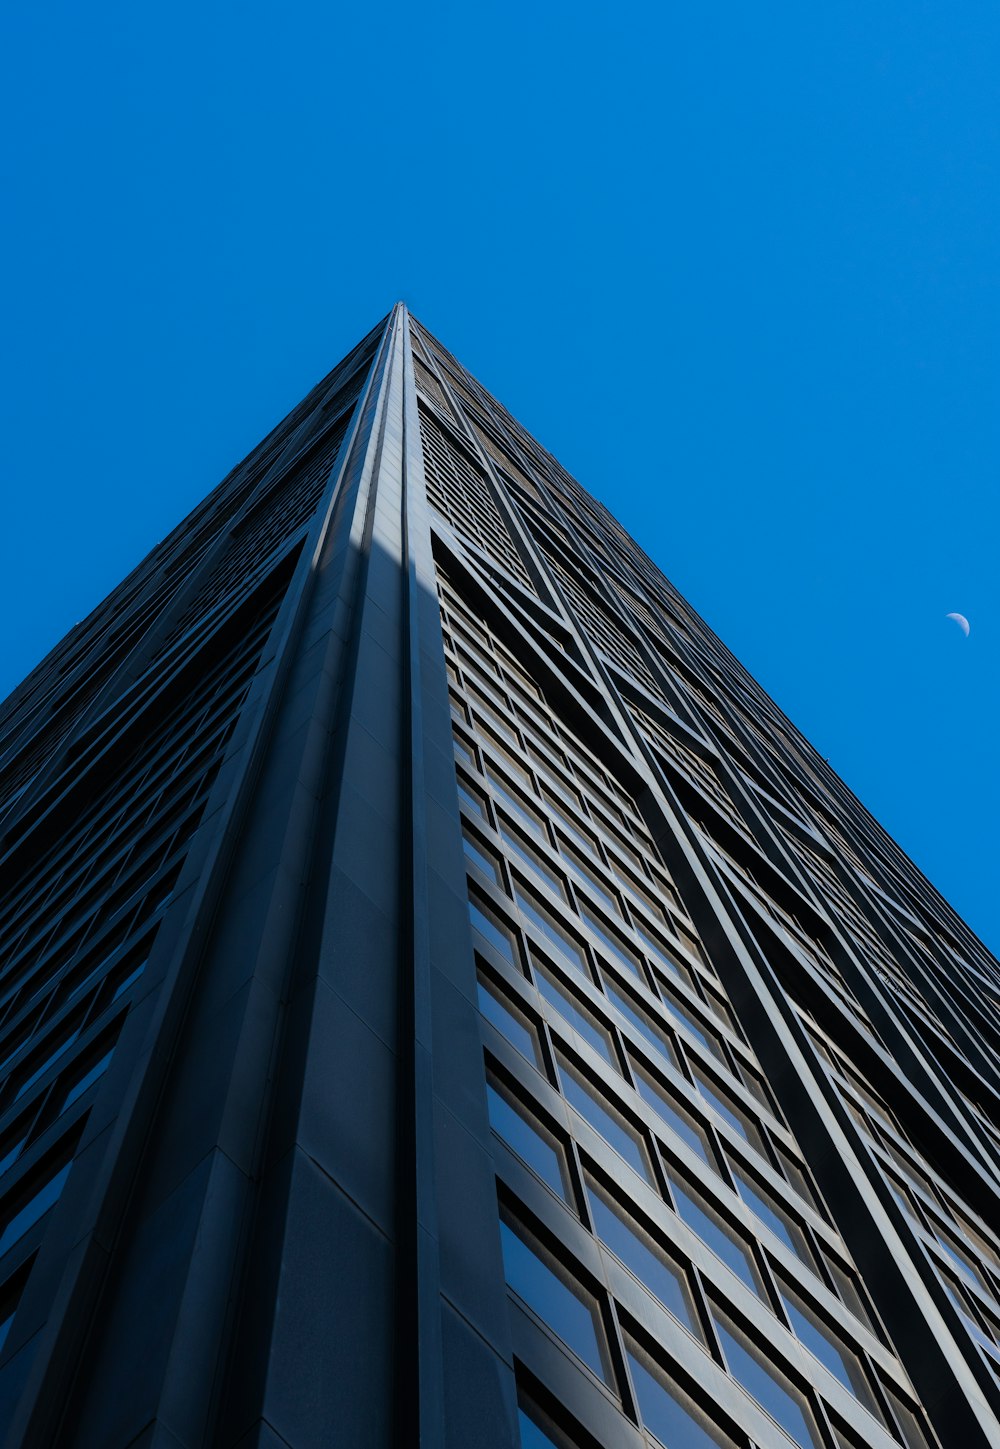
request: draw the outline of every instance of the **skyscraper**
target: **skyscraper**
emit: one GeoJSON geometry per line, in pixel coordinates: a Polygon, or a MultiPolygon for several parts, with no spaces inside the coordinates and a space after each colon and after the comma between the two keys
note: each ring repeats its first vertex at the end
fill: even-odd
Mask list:
{"type": "Polygon", "coordinates": [[[623,530],[399,305],[28,678],[0,711],[0,1060],[0,1420],[9,1446],[223,1446],[626,1449],[696,1446],[982,1446],[1000,1443],[1000,967],[623,530]]]}

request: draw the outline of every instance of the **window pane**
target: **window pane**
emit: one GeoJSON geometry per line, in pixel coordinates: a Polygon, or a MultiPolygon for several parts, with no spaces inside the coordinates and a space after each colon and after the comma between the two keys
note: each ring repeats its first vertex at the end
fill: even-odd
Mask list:
{"type": "Polygon", "coordinates": [[[703,1206],[677,1185],[676,1180],[671,1179],[671,1186],[679,1216],[705,1243],[716,1256],[749,1288],[759,1297],[763,1297],[756,1272],[749,1253],[739,1242],[734,1231],[721,1217],[703,1206]]]}
{"type": "Polygon", "coordinates": [[[500,1227],[506,1281],[512,1290],[607,1384],[612,1382],[606,1358],[596,1302],[578,1285],[570,1287],[567,1281],[536,1254],[508,1224],[501,1222],[500,1227]]]}
{"type": "Polygon", "coordinates": [[[740,1108],[718,1087],[705,1074],[695,1067],[693,1073],[698,1090],[716,1112],[752,1147],[759,1153],[763,1153],[763,1145],[760,1133],[744,1111],[740,1108]]]}
{"type": "Polygon", "coordinates": [[[822,1449],[822,1442],[802,1396],[780,1382],[775,1369],[764,1363],[761,1351],[755,1348],[746,1337],[714,1312],[713,1316],[730,1370],[736,1379],[802,1449],[822,1449]]]}
{"type": "Polygon", "coordinates": [[[488,1084],[487,1089],[488,1110],[491,1127],[511,1148],[559,1197],[568,1202],[570,1198],[565,1160],[553,1137],[545,1132],[541,1125],[527,1120],[524,1110],[488,1084]]]}
{"type": "Polygon", "coordinates": [[[635,1276],[691,1333],[701,1338],[688,1286],[683,1273],[667,1261],[654,1246],[650,1238],[627,1220],[624,1210],[607,1195],[588,1184],[589,1201],[597,1234],[635,1276]]]}
{"type": "Polygon", "coordinates": [[[512,965],[517,965],[513,932],[505,926],[482,904],[475,897],[469,896],[469,911],[471,923],[487,943],[493,947],[512,965]]]}
{"type": "Polygon", "coordinates": [[[602,944],[623,967],[633,975],[641,978],[641,971],[637,958],[619,941],[617,937],[598,915],[581,902],[580,907],[581,917],[600,940],[602,944]]]}
{"type": "Polygon", "coordinates": [[[664,1375],[650,1371],[654,1366],[646,1355],[630,1348],[627,1356],[643,1426],[668,1449],[716,1449],[731,1443],[686,1394],[664,1375]]]}
{"type": "Polygon", "coordinates": [[[72,1163],[67,1163],[52,1177],[39,1188],[34,1195],[7,1223],[0,1235],[0,1254],[4,1253],[29,1230],[58,1199],[70,1170],[72,1163]]]}
{"type": "Polygon", "coordinates": [[[660,983],[660,993],[664,1006],[673,1018],[683,1027],[707,1050],[724,1062],[725,1054],[718,1039],[696,1020],[694,1013],[681,1003],[658,975],[660,983]]]}
{"type": "Polygon", "coordinates": [[[638,1133],[608,1107],[597,1100],[594,1090],[584,1085],[576,1073],[560,1062],[564,1095],[571,1104],[609,1144],[622,1157],[648,1182],[652,1182],[651,1172],[638,1133]]]}
{"type": "Polygon", "coordinates": [[[509,1003],[498,994],[492,986],[481,978],[478,983],[478,1004],[482,1015],[496,1027],[526,1059],[536,1066],[541,1066],[537,1040],[533,1031],[509,1003]]]}
{"type": "Polygon", "coordinates": [[[512,851],[534,871],[540,875],[554,892],[565,897],[565,890],[557,872],[531,844],[509,825],[502,814],[498,811],[498,831],[508,848],[512,851]]]}
{"type": "Polygon", "coordinates": [[[736,1167],[731,1167],[740,1195],[755,1214],[799,1259],[815,1271],[815,1265],[801,1230],[763,1196],[763,1191],[749,1180],[747,1174],[736,1167]]]}
{"type": "Polygon", "coordinates": [[[867,1410],[881,1419],[858,1358],[843,1345],[832,1331],[798,1297],[782,1287],[781,1298],[795,1334],[805,1346],[863,1405],[867,1410]]]}
{"type": "Polygon", "coordinates": [[[638,1067],[635,1071],[636,1083],[641,1096],[651,1105],[663,1123],[680,1137],[703,1161],[714,1169],[715,1164],[710,1151],[706,1135],[670,1094],[669,1090],[638,1067]]]}
{"type": "Polygon", "coordinates": [[[520,1433],[521,1449],[557,1449],[555,1442],[527,1415],[523,1409],[519,1409],[518,1420],[520,1433]]]}
{"type": "Polygon", "coordinates": [[[517,904],[522,913],[576,969],[586,974],[585,958],[581,947],[537,898],[535,898],[515,877],[514,884],[514,893],[517,904]]]}
{"type": "Polygon", "coordinates": [[[574,1000],[566,988],[562,987],[550,974],[536,966],[535,972],[538,990],[574,1028],[580,1036],[611,1064],[615,1065],[609,1032],[600,1026],[574,1000]]]}
{"type": "Polygon", "coordinates": [[[675,1053],[666,1035],[655,1026],[625,994],[614,986],[609,979],[607,973],[602,973],[601,979],[606,994],[615,1007],[641,1034],[648,1043],[674,1066],[678,1065],[675,1053]]]}
{"type": "Polygon", "coordinates": [[[469,861],[478,868],[491,880],[496,883],[500,881],[499,867],[495,860],[467,827],[463,827],[463,843],[466,856],[469,861]]]}

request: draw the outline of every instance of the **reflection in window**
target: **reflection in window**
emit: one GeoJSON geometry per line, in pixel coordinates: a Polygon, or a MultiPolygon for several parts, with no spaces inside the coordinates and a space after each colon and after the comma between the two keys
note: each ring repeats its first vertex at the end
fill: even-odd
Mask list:
{"type": "Polygon", "coordinates": [[[17,1241],[57,1202],[69,1173],[72,1162],[65,1164],[35,1191],[34,1195],[8,1220],[0,1235],[0,1255],[17,1241]]]}
{"type": "Polygon", "coordinates": [[[804,1397],[794,1390],[744,1334],[722,1317],[717,1311],[713,1311],[713,1317],[731,1373],[744,1388],[769,1414],[801,1449],[822,1449],[822,1443],[804,1397]]]}
{"type": "Polygon", "coordinates": [[[536,966],[535,974],[538,990],[556,1009],[584,1040],[610,1064],[615,1065],[609,1032],[598,1024],[574,999],[566,988],[547,972],[536,966]]]}
{"type": "Polygon", "coordinates": [[[700,1237],[714,1254],[758,1297],[763,1297],[758,1277],[748,1250],[740,1243],[735,1232],[720,1216],[696,1201],[672,1179],[671,1186],[678,1213],[687,1226],[700,1237]]]}
{"type": "Polygon", "coordinates": [[[637,1132],[607,1106],[597,1099],[596,1090],[585,1084],[581,1076],[561,1062],[564,1095],[571,1104],[609,1144],[614,1150],[648,1182],[653,1182],[645,1151],[637,1132]]]}
{"type": "Polygon", "coordinates": [[[732,1443],[708,1418],[687,1394],[683,1393],[673,1377],[661,1373],[651,1359],[635,1345],[630,1343],[627,1348],[627,1357],[643,1426],[669,1449],[717,1449],[721,1446],[728,1446],[732,1443]]]}
{"type": "Polygon", "coordinates": [[[805,1346],[869,1412],[881,1419],[859,1360],[797,1295],[782,1286],[781,1298],[794,1333],[805,1346]]]}
{"type": "Polygon", "coordinates": [[[537,1067],[541,1066],[538,1044],[534,1031],[516,1010],[492,984],[480,977],[477,986],[479,1011],[528,1060],[537,1067]]]}
{"type": "Polygon", "coordinates": [[[589,1200],[596,1233],[645,1287],[695,1336],[702,1338],[688,1286],[683,1272],[668,1261],[654,1245],[652,1239],[628,1219],[623,1209],[608,1195],[588,1182],[589,1200]]]}
{"type": "Polygon", "coordinates": [[[469,900],[469,912],[472,925],[488,944],[498,951],[512,965],[517,966],[513,932],[499,921],[492,911],[471,894],[469,900]]]}
{"type": "Polygon", "coordinates": [[[601,977],[605,992],[608,998],[622,1015],[643,1037],[651,1046],[674,1066],[678,1065],[676,1055],[666,1035],[649,1021],[636,1004],[613,985],[607,973],[602,972],[601,977]]]}
{"type": "Polygon", "coordinates": [[[570,1196],[565,1159],[552,1134],[545,1131],[541,1124],[529,1120],[525,1109],[491,1085],[487,1084],[488,1111],[491,1127],[524,1162],[564,1201],[569,1202],[570,1196]]]}
{"type": "Polygon", "coordinates": [[[500,873],[498,863],[468,827],[463,825],[462,833],[464,850],[468,860],[479,869],[492,881],[497,884],[500,880],[500,873]]]}
{"type": "Polygon", "coordinates": [[[575,968],[586,975],[586,964],[583,950],[555,917],[523,886],[515,878],[514,893],[517,904],[522,913],[575,968]]]}
{"type": "Polygon", "coordinates": [[[547,1253],[545,1262],[507,1222],[500,1222],[501,1240],[506,1281],[515,1294],[574,1351],[585,1364],[607,1384],[612,1384],[597,1303],[579,1284],[571,1284],[547,1253]]]}
{"type": "Polygon", "coordinates": [[[643,1070],[636,1068],[635,1079],[640,1094],[653,1108],[662,1122],[682,1139],[707,1165],[716,1168],[709,1148],[706,1134],[677,1102],[668,1089],[643,1070]]]}
{"type": "Polygon", "coordinates": [[[736,1167],[731,1167],[740,1195],[758,1218],[804,1263],[815,1272],[815,1265],[801,1230],[763,1196],[762,1190],[752,1183],[745,1172],[736,1167]]]}

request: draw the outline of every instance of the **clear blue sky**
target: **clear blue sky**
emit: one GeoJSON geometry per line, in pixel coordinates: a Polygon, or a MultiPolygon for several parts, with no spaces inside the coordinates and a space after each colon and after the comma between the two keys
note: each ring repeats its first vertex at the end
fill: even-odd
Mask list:
{"type": "Polygon", "coordinates": [[[121,4],[7,7],[2,40],[4,417],[1,695],[251,447],[399,296],[621,520],[989,945],[1000,947],[996,844],[999,621],[996,562],[1000,480],[997,393],[1000,340],[1000,14],[993,0],[840,0],[836,3],[464,4],[121,4]],[[972,620],[968,641],[943,616],[954,609],[972,620]]]}

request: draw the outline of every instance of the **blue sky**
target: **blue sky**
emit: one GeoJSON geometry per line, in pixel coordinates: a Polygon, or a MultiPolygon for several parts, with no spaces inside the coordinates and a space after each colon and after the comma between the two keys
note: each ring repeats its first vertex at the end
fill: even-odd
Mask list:
{"type": "Polygon", "coordinates": [[[995,819],[1000,616],[996,578],[998,483],[1000,11],[986,0],[614,5],[428,2],[424,7],[242,4],[7,7],[0,65],[7,223],[3,235],[4,416],[1,695],[141,558],[399,296],[615,514],[985,940],[1000,948],[995,819]],[[954,609],[972,620],[968,641],[943,616],[954,609]]]}

